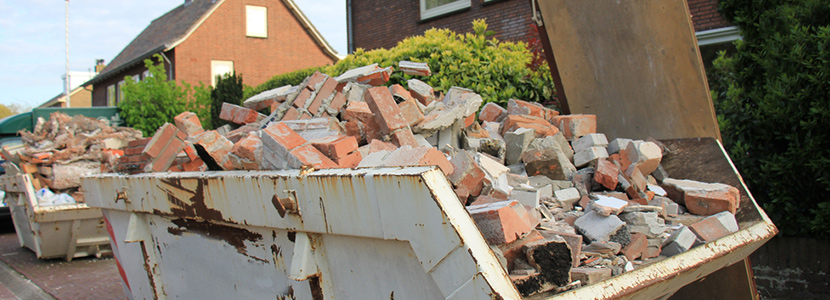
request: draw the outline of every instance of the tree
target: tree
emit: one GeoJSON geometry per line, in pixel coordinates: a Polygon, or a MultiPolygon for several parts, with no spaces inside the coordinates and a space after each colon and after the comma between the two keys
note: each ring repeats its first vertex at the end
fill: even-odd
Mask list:
{"type": "Polygon", "coordinates": [[[830,238],[830,170],[830,75],[830,2],[823,0],[788,0],[780,1],[722,0],[721,5],[722,13],[741,29],[743,40],[736,42],[737,50],[734,55],[721,54],[716,61],[711,84],[724,144],[753,194],[785,235],[810,235],[821,238],[830,238]]]}
{"type": "Polygon", "coordinates": [[[243,96],[243,91],[242,76],[234,73],[229,75],[217,76],[216,87],[210,92],[211,104],[211,112],[212,124],[215,129],[226,124],[229,124],[229,122],[219,119],[219,114],[221,113],[222,103],[226,102],[231,104],[240,105],[242,104],[243,96]]]}
{"type": "Polygon", "coordinates": [[[0,119],[10,116],[15,114],[10,108],[2,104],[0,104],[0,119]]]}
{"type": "Polygon", "coordinates": [[[144,60],[145,66],[149,71],[150,76],[136,83],[130,76],[125,76],[124,95],[125,99],[118,104],[121,115],[125,120],[128,126],[141,130],[146,136],[150,136],[166,122],[173,123],[175,116],[187,110],[196,113],[206,127],[210,125],[209,102],[210,89],[200,82],[198,87],[194,88],[189,84],[184,82],[178,83],[174,81],[168,81],[162,57],[157,54],[152,57],[157,60],[157,65],[150,59],[144,60]]]}

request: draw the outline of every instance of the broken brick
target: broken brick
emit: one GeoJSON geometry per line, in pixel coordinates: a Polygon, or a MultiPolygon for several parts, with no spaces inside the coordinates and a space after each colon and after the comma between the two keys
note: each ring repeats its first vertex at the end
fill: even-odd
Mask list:
{"type": "Polygon", "coordinates": [[[373,114],[381,130],[385,134],[389,134],[398,129],[403,128],[408,126],[407,121],[393,99],[387,87],[374,87],[369,89],[368,89],[364,95],[365,100],[373,114]]]}
{"type": "Polygon", "coordinates": [[[527,221],[522,219],[518,213],[515,207],[522,205],[517,201],[505,201],[474,206],[468,206],[467,209],[487,242],[492,245],[499,245],[509,243],[516,240],[529,232],[533,229],[527,221]]]}
{"type": "Polygon", "coordinates": [[[184,112],[174,117],[174,121],[178,130],[183,132],[188,136],[192,136],[204,132],[201,122],[196,114],[191,112],[184,112]]]}
{"type": "Polygon", "coordinates": [[[507,110],[499,105],[493,102],[489,102],[483,106],[479,114],[479,120],[483,121],[492,122],[502,122],[507,115],[507,110]]]}
{"type": "Polygon", "coordinates": [[[358,148],[357,139],[353,136],[330,136],[325,138],[313,141],[312,140],[312,145],[322,152],[323,154],[332,159],[344,157],[358,148]]]}
{"type": "Polygon", "coordinates": [[[445,175],[452,173],[454,169],[452,165],[442,153],[433,147],[420,147],[402,146],[394,151],[384,158],[383,162],[383,166],[426,166],[431,165],[438,166],[445,175]]]}
{"type": "Polygon", "coordinates": [[[565,115],[557,116],[552,118],[552,123],[558,127],[559,129],[569,141],[573,141],[581,137],[592,133],[596,133],[596,116],[589,114],[574,114],[570,115],[565,115]]]}

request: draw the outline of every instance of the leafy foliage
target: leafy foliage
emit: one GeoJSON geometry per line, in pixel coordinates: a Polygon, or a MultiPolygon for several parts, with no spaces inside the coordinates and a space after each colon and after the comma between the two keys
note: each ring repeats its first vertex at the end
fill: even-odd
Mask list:
{"type": "Polygon", "coordinates": [[[784,235],[811,235],[821,238],[830,238],[830,170],[830,75],[830,2],[823,0],[790,0],[780,1],[724,0],[720,3],[724,15],[740,26],[743,40],[737,42],[737,52],[729,57],[723,53],[714,63],[715,69],[710,82],[725,146],[756,199],[761,203],[784,235]]]}
{"type": "Polygon", "coordinates": [[[149,69],[150,76],[138,82],[134,81],[130,76],[125,76],[125,83],[123,87],[125,99],[117,104],[121,115],[125,120],[127,125],[142,131],[145,136],[152,136],[158,128],[166,122],[173,123],[175,116],[185,111],[191,111],[197,114],[204,124],[209,124],[210,88],[201,83],[195,88],[184,82],[178,83],[174,81],[168,81],[162,57],[157,54],[152,57],[157,60],[157,65],[150,59],[144,60],[145,66],[149,69]]]}
{"type": "Polygon", "coordinates": [[[237,75],[235,72],[230,75],[219,76],[216,82],[216,87],[210,92],[211,104],[210,108],[213,128],[217,128],[225,124],[229,124],[229,122],[219,119],[219,114],[221,113],[222,103],[228,103],[237,105],[241,105],[243,98],[243,87],[241,75],[237,75]]]}
{"type": "Polygon", "coordinates": [[[445,92],[453,85],[472,89],[481,95],[486,102],[494,102],[504,105],[511,98],[540,102],[544,102],[553,98],[554,89],[548,66],[544,64],[535,69],[527,67],[532,63],[533,56],[525,43],[502,42],[489,38],[492,34],[484,20],[476,20],[472,23],[474,33],[458,34],[446,29],[430,29],[420,36],[415,36],[402,40],[395,48],[366,51],[359,49],[334,65],[304,70],[277,76],[246,93],[246,97],[265,90],[288,84],[295,85],[318,69],[324,73],[335,76],[354,68],[376,63],[383,67],[396,65],[403,60],[428,63],[433,74],[428,77],[413,76],[395,72],[388,84],[400,84],[406,87],[409,79],[418,78],[433,86],[435,90],[445,92]]]}

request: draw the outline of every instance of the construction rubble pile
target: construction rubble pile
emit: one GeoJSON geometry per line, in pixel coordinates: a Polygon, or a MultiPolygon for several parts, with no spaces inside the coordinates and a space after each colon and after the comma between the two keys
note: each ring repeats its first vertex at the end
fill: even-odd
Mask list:
{"type": "MultiPolygon", "coordinates": [[[[118,170],[127,173],[178,171],[356,168],[436,165],[444,173],[522,295],[561,291],[596,282],[637,268],[655,258],[672,256],[737,231],[736,213],[740,196],[738,189],[729,185],[672,179],[659,164],[668,150],[658,142],[618,138],[609,142],[604,134],[596,133],[596,115],[564,115],[534,103],[510,99],[506,109],[490,102],[482,107],[482,97],[468,89],[453,86],[444,95],[416,78],[407,82],[409,90],[400,85],[385,86],[394,70],[371,65],[349,71],[335,78],[316,72],[298,85],[280,87],[249,98],[240,106],[224,103],[220,118],[239,126],[206,131],[194,113],[185,112],[175,118],[175,124],[164,124],[153,137],[130,142],[118,170]],[[271,108],[268,116],[257,112],[271,108]]],[[[429,76],[427,64],[401,62],[403,73],[429,76]]]]}
{"type": "Polygon", "coordinates": [[[142,132],[131,128],[112,127],[105,121],[78,115],[70,117],[62,112],[51,113],[49,121],[39,118],[32,132],[23,129],[20,133],[24,148],[12,155],[4,150],[4,155],[7,159],[6,170],[9,174],[13,172],[31,174],[39,206],[43,206],[80,203],[84,202],[83,192],[79,190],[81,176],[98,173],[113,172],[120,156],[124,154],[122,150],[129,142],[142,137],[142,132]]]}

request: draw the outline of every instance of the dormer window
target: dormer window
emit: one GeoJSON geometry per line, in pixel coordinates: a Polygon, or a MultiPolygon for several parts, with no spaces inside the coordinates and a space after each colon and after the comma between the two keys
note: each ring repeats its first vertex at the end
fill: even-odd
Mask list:
{"type": "Polygon", "coordinates": [[[267,8],[262,6],[258,6],[246,5],[246,35],[249,37],[268,38],[267,23],[267,8]]]}

